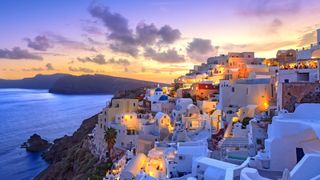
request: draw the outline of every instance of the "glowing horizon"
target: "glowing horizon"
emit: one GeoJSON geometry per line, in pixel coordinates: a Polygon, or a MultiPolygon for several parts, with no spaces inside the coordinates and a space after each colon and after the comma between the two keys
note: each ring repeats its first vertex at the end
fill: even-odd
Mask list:
{"type": "Polygon", "coordinates": [[[301,0],[266,0],[216,1],[174,0],[162,0],[154,1],[140,0],[134,1],[124,0],[113,2],[107,0],[103,1],[71,0],[66,2],[61,0],[53,1],[32,0],[27,2],[14,0],[1,2],[0,11],[0,19],[2,23],[0,39],[0,79],[19,79],[40,74],[66,73],[75,75],[90,74],[102,74],[169,83],[175,78],[185,73],[195,65],[206,61],[207,57],[230,52],[254,51],[257,57],[273,58],[279,49],[300,48],[316,42],[315,30],[320,27],[320,3],[315,0],[311,0],[307,3],[301,0]]]}

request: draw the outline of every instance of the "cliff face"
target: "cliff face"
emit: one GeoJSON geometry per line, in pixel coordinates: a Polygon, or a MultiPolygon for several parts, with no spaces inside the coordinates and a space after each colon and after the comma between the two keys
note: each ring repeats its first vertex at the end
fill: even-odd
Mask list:
{"type": "Polygon", "coordinates": [[[87,146],[87,136],[94,129],[95,125],[98,121],[98,116],[96,115],[86,120],[85,119],[79,129],[71,136],[65,136],[61,138],[54,140],[54,145],[48,151],[43,154],[43,158],[50,164],[47,169],[46,169],[36,176],[35,179],[42,180],[53,180],[60,179],[58,180],[71,179],[93,179],[100,178],[99,174],[103,175],[104,171],[100,172],[98,171],[99,165],[98,159],[91,154],[87,146]]]}

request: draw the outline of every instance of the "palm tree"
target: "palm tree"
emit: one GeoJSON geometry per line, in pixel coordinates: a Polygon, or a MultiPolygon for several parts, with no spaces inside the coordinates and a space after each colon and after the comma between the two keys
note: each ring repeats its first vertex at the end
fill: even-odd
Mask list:
{"type": "Polygon", "coordinates": [[[107,144],[109,159],[110,160],[112,159],[113,155],[113,149],[116,142],[117,133],[116,129],[112,128],[108,128],[105,132],[104,138],[107,144]]]}

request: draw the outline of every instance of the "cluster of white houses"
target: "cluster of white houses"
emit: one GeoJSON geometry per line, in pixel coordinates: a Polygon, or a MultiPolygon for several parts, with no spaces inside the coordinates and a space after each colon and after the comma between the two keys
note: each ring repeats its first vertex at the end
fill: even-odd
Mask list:
{"type": "Polygon", "coordinates": [[[317,43],[301,50],[279,50],[275,59],[268,59],[256,58],[253,52],[230,53],[209,58],[207,62],[195,67],[187,74],[176,79],[172,87],[159,87],[146,89],[142,99],[113,99],[107,107],[99,115],[99,120],[92,134],[91,151],[102,159],[107,157],[107,144],[104,139],[106,128],[114,128],[117,132],[115,148],[117,153],[113,170],[107,173],[105,179],[141,180],[146,179],[192,179],[218,180],[227,179],[256,180],[278,179],[289,180],[320,179],[320,103],[319,65],[320,53],[320,33],[319,29],[317,43]]]}

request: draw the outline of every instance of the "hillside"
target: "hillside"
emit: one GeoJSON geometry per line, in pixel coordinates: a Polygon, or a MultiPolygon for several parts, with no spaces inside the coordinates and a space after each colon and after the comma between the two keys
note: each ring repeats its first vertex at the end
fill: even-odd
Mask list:
{"type": "MultiPolygon", "coordinates": [[[[142,87],[155,87],[158,83],[133,79],[116,77],[104,75],[83,75],[81,76],[65,76],[59,79],[54,83],[53,87],[49,89],[49,93],[68,94],[112,94],[121,91],[135,89],[142,87]]],[[[159,83],[161,85],[165,85],[163,84],[159,83]]]]}
{"type": "Polygon", "coordinates": [[[102,179],[103,174],[98,178],[93,177],[98,174],[99,163],[97,158],[93,156],[88,148],[87,135],[92,132],[93,129],[98,121],[98,116],[96,115],[83,121],[79,129],[71,136],[66,136],[59,138],[55,140],[53,146],[46,152],[42,155],[45,160],[49,163],[49,166],[35,177],[36,180],[45,180],[64,179],[102,179]]]}
{"type": "Polygon", "coordinates": [[[26,78],[18,80],[10,80],[0,79],[0,88],[16,88],[35,89],[50,89],[56,81],[62,77],[67,76],[67,74],[61,74],[43,75],[40,74],[30,78],[26,78]]]}
{"type": "MultiPolygon", "coordinates": [[[[157,82],[152,82],[133,79],[116,77],[112,76],[102,75],[87,75],[77,76],[66,74],[62,74],[42,75],[40,74],[30,78],[26,78],[19,80],[10,80],[0,79],[0,88],[13,88],[36,89],[48,89],[50,93],[63,94],[113,94],[117,92],[121,92],[125,90],[130,90],[139,88],[144,87],[153,87],[157,85],[157,82]]],[[[160,85],[166,85],[164,84],[160,83],[160,85]]]]}

